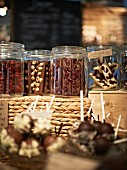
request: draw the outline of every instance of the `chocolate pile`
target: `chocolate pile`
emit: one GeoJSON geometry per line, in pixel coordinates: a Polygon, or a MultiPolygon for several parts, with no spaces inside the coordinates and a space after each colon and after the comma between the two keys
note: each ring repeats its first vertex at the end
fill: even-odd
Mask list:
{"type": "Polygon", "coordinates": [[[54,94],[59,94],[71,96],[70,95],[74,96],[80,94],[80,90],[83,90],[84,84],[84,63],[83,59],[64,58],[58,58],[60,59],[54,59],[53,62],[51,69],[51,92],[54,94]]]}
{"type": "Polygon", "coordinates": [[[9,126],[1,130],[0,139],[2,148],[11,153],[16,153],[21,156],[25,156],[30,157],[40,155],[41,153],[45,153],[55,151],[61,147],[64,143],[62,138],[55,136],[54,137],[51,133],[51,124],[50,120],[46,118],[40,119],[33,119],[30,115],[26,114],[23,114],[16,116],[14,120],[14,126],[9,126]]]}
{"type": "Polygon", "coordinates": [[[114,128],[108,123],[103,123],[99,121],[93,121],[92,123],[89,121],[83,121],[85,122],[80,122],[79,126],[76,128],[69,130],[69,141],[82,151],[87,154],[90,155],[95,155],[93,154],[99,155],[106,154],[106,151],[107,153],[109,149],[115,139],[114,134],[114,128]]]}
{"type": "Polygon", "coordinates": [[[116,74],[116,70],[118,69],[118,64],[113,62],[112,63],[108,62],[107,62],[103,59],[97,59],[96,62],[97,62],[97,66],[93,68],[93,73],[89,73],[89,76],[92,77],[93,81],[94,79],[94,84],[92,85],[94,88],[98,86],[99,87],[100,87],[104,90],[112,89],[117,87],[118,83],[117,81],[117,77],[113,74],[116,74]]]}

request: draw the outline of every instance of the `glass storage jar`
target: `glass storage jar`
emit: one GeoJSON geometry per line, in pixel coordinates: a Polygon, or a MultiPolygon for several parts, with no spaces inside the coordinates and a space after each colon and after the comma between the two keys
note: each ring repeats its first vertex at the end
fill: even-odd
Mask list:
{"type": "Polygon", "coordinates": [[[0,45],[0,95],[12,96],[15,95],[23,95],[23,89],[24,87],[23,78],[24,80],[23,75],[24,77],[23,73],[24,69],[23,70],[24,64],[23,62],[24,58],[25,46],[22,44],[14,42],[1,42],[0,45]]]}
{"type": "Polygon", "coordinates": [[[122,84],[122,88],[123,90],[127,90],[127,44],[121,46],[121,50],[122,64],[122,82],[121,80],[122,84]]]}
{"type": "Polygon", "coordinates": [[[56,95],[69,96],[79,96],[80,94],[80,90],[83,90],[84,93],[82,94],[87,95],[86,74],[87,65],[86,62],[86,49],[82,47],[74,46],[58,46],[53,48],[52,49],[52,54],[53,56],[51,66],[51,93],[56,95]]]}
{"type": "Polygon", "coordinates": [[[120,89],[121,79],[121,59],[120,50],[118,46],[110,45],[98,45],[94,46],[91,46],[87,47],[88,65],[88,91],[91,90],[99,90],[103,91],[107,90],[116,90],[120,89]]]}
{"type": "Polygon", "coordinates": [[[51,85],[51,77],[50,70],[51,56],[52,58],[51,51],[49,50],[33,50],[29,51],[26,51],[26,55],[24,63],[24,94],[27,95],[34,95],[32,94],[38,95],[48,94],[50,93],[51,85]]]}

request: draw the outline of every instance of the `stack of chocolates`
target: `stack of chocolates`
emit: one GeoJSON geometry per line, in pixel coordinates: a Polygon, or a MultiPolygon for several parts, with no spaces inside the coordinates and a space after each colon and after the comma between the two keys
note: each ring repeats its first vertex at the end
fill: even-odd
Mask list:
{"type": "Polygon", "coordinates": [[[23,60],[24,54],[25,48],[24,50],[24,45],[18,43],[8,42],[2,42],[0,45],[0,54],[1,58],[0,63],[0,95],[22,95],[23,93],[23,60]]]}
{"type": "Polygon", "coordinates": [[[38,95],[46,94],[50,93],[50,83],[51,85],[50,76],[51,76],[50,71],[50,66],[51,52],[47,50],[34,50],[36,51],[31,51],[27,52],[27,56],[24,65],[24,92],[26,95],[35,94],[40,94],[38,95]]]}
{"type": "Polygon", "coordinates": [[[85,70],[84,66],[85,58],[85,49],[80,47],[64,46],[58,46],[60,47],[53,48],[53,60],[51,68],[51,93],[58,95],[73,96],[79,96],[80,94],[80,90],[86,91],[85,86],[85,70]]]}

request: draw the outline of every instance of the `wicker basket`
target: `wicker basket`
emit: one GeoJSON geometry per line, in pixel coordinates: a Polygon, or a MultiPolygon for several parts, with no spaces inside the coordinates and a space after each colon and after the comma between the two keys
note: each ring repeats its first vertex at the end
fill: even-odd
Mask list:
{"type": "MultiPolygon", "coordinates": [[[[79,119],[80,119],[80,97],[73,97],[65,98],[56,97],[53,102],[51,109],[53,112],[51,120],[53,127],[53,133],[55,130],[55,126],[57,131],[58,130],[62,122],[63,125],[62,128],[60,135],[65,136],[67,135],[67,132],[73,124],[73,123],[79,119]]],[[[31,103],[32,102],[36,100],[36,96],[24,96],[22,97],[17,97],[6,99],[1,99],[4,100],[8,100],[9,104],[8,119],[8,123],[9,125],[13,125],[13,121],[15,116],[18,114],[27,110],[31,103]]],[[[41,110],[39,109],[45,110],[46,108],[46,103],[51,101],[51,96],[40,96],[36,107],[36,110],[41,110]]],[[[84,98],[84,115],[86,115],[91,103],[89,98],[84,98]]]]}

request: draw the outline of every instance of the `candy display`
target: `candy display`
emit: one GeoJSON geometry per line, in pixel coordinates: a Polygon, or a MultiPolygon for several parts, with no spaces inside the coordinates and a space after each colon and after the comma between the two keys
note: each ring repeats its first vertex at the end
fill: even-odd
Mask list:
{"type": "Polygon", "coordinates": [[[3,95],[23,95],[23,61],[25,49],[24,45],[19,43],[8,42],[2,42],[0,45],[0,54],[1,58],[0,63],[0,94],[3,95]]]}
{"type": "Polygon", "coordinates": [[[36,50],[34,51],[27,51],[26,56],[25,62],[24,65],[24,92],[26,95],[29,94],[40,94],[38,95],[46,94],[50,93],[51,83],[50,72],[50,68],[51,52],[48,50],[36,50]]]}
{"type": "Polygon", "coordinates": [[[60,46],[52,49],[53,57],[53,59],[51,69],[51,93],[58,95],[73,96],[79,96],[80,92],[80,90],[83,90],[86,95],[87,92],[85,88],[85,67],[84,63],[86,59],[85,58],[86,56],[85,49],[81,47],[67,46],[60,46]]]}
{"type": "MultiPolygon", "coordinates": [[[[96,156],[105,155],[113,151],[113,152],[118,154],[119,150],[116,145],[114,145],[114,142],[118,137],[115,138],[114,129],[111,125],[110,123],[106,123],[106,122],[103,123],[99,121],[94,121],[92,122],[88,121],[84,121],[79,123],[79,126],[75,127],[77,128],[73,127],[68,131],[69,147],[70,145],[72,149],[72,153],[83,156],[94,157],[96,154],[96,156]],[[112,147],[114,146],[114,148],[112,147]],[[74,151],[75,150],[77,151],[74,151]]],[[[70,151],[71,153],[71,150],[70,151]]]]}
{"type": "Polygon", "coordinates": [[[3,149],[10,153],[16,153],[17,155],[31,157],[40,155],[55,151],[61,147],[65,144],[64,140],[60,137],[51,134],[51,123],[49,119],[48,118],[38,119],[36,119],[29,116],[31,115],[25,114],[20,114],[22,115],[18,116],[15,117],[14,126],[11,126],[11,125],[7,127],[2,129],[1,132],[0,137],[1,145],[3,149]]]}
{"type": "Polygon", "coordinates": [[[119,48],[118,48],[114,46],[95,46],[93,47],[89,47],[87,48],[88,52],[88,56],[89,60],[88,65],[88,89],[91,90],[118,90],[120,87],[121,80],[120,59],[120,55],[119,48]]]}

